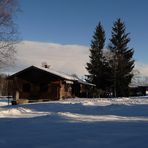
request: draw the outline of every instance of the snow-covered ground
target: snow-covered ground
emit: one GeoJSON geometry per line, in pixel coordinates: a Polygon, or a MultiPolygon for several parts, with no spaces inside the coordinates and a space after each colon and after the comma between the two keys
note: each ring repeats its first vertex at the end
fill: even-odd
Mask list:
{"type": "Polygon", "coordinates": [[[56,101],[40,103],[36,103],[20,105],[12,106],[7,106],[7,100],[0,99],[0,148],[65,148],[111,148],[148,148],[148,97],[132,97],[134,98],[96,99],[80,99],[78,98],[61,101],[56,101]]]}
{"type": "Polygon", "coordinates": [[[1,97],[0,95],[0,107],[3,106],[9,105],[8,104],[8,99],[5,97],[1,97]]]}

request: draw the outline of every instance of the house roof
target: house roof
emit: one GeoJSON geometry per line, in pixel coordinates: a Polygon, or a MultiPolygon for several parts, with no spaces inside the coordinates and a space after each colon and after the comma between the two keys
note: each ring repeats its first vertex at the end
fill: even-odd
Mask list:
{"type": "Polygon", "coordinates": [[[28,79],[31,81],[42,81],[39,79],[43,79],[41,78],[45,77],[50,74],[51,75],[55,77],[56,78],[61,78],[66,80],[75,81],[76,81],[82,84],[86,85],[90,85],[94,86],[96,85],[87,82],[75,76],[67,75],[67,74],[55,71],[49,68],[40,67],[36,66],[31,66],[29,67],[28,67],[8,77],[10,78],[10,79],[14,77],[20,77],[28,79]],[[44,75],[39,74],[37,75],[30,75],[33,73],[31,72],[32,70],[37,71],[44,72],[44,75]],[[27,73],[28,72],[30,73],[27,73]]]}
{"type": "Polygon", "coordinates": [[[48,72],[58,76],[65,79],[74,81],[78,79],[70,75],[60,72],[58,72],[49,68],[48,70],[48,68],[40,67],[40,69],[41,69],[48,72]]]}

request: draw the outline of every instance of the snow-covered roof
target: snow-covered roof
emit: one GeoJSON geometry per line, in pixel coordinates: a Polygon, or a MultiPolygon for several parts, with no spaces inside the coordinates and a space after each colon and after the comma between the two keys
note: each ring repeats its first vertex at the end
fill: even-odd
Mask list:
{"type": "Polygon", "coordinates": [[[38,67],[37,68],[48,72],[60,77],[65,79],[74,81],[77,80],[76,78],[70,75],[60,72],[54,70],[50,68],[47,68],[34,66],[34,67],[38,67]]]}
{"type": "Polygon", "coordinates": [[[148,87],[148,77],[146,76],[134,76],[129,86],[130,87],[148,87]]]}
{"type": "Polygon", "coordinates": [[[41,67],[32,65],[32,66],[26,68],[10,76],[10,77],[14,77],[12,76],[17,75],[23,71],[24,71],[30,68],[34,68],[45,71],[51,74],[53,74],[64,79],[72,81],[76,81],[82,84],[87,85],[95,86],[96,85],[86,82],[86,81],[79,78],[77,76],[65,74],[66,73],[56,71],[50,68],[41,67]]]}
{"type": "Polygon", "coordinates": [[[84,80],[79,78],[78,76],[74,75],[73,76],[78,82],[82,84],[87,85],[95,86],[95,84],[90,83],[84,80]]]}
{"type": "Polygon", "coordinates": [[[35,66],[36,67],[43,70],[51,73],[58,76],[68,80],[75,81],[77,81],[82,84],[96,86],[93,84],[89,83],[84,80],[80,79],[80,78],[75,76],[66,74],[61,72],[57,72],[57,71],[50,69],[52,68],[47,68],[35,66]]]}

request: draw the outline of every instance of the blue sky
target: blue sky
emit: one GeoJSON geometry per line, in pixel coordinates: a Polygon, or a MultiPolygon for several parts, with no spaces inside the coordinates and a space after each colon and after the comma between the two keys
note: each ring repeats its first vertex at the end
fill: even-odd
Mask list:
{"type": "Polygon", "coordinates": [[[19,27],[19,31],[23,40],[36,41],[52,43],[67,44],[75,44],[79,45],[90,46],[90,42],[92,38],[93,33],[98,22],[101,21],[106,31],[106,39],[107,37],[106,45],[108,44],[108,40],[111,34],[111,28],[113,23],[116,19],[120,17],[125,23],[127,27],[127,32],[130,32],[131,42],[129,46],[135,48],[135,59],[139,62],[148,63],[147,57],[148,53],[148,16],[147,18],[148,10],[147,8],[148,4],[148,0],[21,0],[20,3],[22,11],[17,18],[17,22],[19,27]]]}

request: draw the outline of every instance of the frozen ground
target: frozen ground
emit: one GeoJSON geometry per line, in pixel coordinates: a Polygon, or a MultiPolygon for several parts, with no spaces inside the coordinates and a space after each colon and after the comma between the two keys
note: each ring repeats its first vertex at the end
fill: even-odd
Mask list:
{"type": "Polygon", "coordinates": [[[143,97],[135,98],[101,99],[70,99],[62,101],[29,104],[23,105],[11,106],[7,106],[7,99],[0,100],[0,148],[67,148],[148,148],[148,97],[143,97]]]}
{"type": "MultiPolygon", "coordinates": [[[[8,99],[5,97],[1,97],[0,95],[0,107],[3,106],[9,105],[8,104],[8,99]]],[[[10,101],[9,100],[9,102],[10,102],[10,101]]]]}

